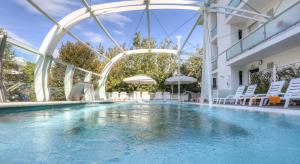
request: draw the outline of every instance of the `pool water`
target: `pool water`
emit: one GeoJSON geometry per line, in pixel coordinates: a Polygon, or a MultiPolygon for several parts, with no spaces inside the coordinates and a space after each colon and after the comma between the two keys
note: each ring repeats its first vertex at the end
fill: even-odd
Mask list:
{"type": "Polygon", "coordinates": [[[47,109],[0,110],[0,163],[121,163],[181,163],[231,163],[235,164],[260,163],[289,163],[300,163],[300,117],[257,112],[248,112],[239,110],[215,108],[204,106],[181,104],[164,104],[160,103],[144,104],[132,104],[110,104],[88,105],[47,109]]]}

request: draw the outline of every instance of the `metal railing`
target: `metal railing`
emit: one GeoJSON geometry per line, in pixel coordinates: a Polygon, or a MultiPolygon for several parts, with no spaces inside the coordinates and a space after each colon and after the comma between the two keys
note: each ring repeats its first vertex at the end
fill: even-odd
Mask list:
{"type": "Polygon", "coordinates": [[[300,2],[297,2],[297,3],[293,5],[275,17],[270,21],[260,26],[259,28],[252,32],[228,49],[226,51],[226,55],[227,61],[239,55],[245,51],[250,49],[267,40],[297,24],[300,23],[300,2]]]}

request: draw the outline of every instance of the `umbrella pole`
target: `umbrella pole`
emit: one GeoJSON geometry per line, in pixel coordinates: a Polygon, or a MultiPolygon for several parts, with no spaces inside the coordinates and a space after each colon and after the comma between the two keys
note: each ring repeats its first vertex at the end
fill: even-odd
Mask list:
{"type": "MultiPolygon", "coordinates": [[[[180,80],[178,77],[178,101],[179,103],[181,98],[180,97],[180,80]]],[[[178,52],[178,76],[180,76],[180,52],[178,52]]],[[[178,42],[178,50],[182,49],[181,48],[180,45],[180,41],[181,37],[179,36],[177,36],[178,42]]]]}

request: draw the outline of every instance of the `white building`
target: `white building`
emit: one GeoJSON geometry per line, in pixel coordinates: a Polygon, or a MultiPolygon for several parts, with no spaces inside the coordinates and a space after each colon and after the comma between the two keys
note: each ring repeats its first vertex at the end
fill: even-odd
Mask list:
{"type": "MultiPolygon", "coordinates": [[[[240,85],[249,85],[250,74],[267,69],[272,69],[274,65],[278,67],[294,63],[300,62],[300,0],[216,0],[212,3],[216,5],[230,6],[251,11],[254,11],[269,16],[270,18],[267,22],[251,20],[232,15],[227,15],[220,13],[211,13],[209,17],[209,27],[211,31],[211,36],[212,58],[211,57],[212,66],[213,88],[218,90],[219,98],[233,91],[240,85]]],[[[233,11],[234,13],[238,11],[233,11]]]]}

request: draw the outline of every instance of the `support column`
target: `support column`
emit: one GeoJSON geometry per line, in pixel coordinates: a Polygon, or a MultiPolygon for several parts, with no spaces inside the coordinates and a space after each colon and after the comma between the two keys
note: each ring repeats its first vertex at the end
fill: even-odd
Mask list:
{"type": "Polygon", "coordinates": [[[37,101],[50,101],[50,94],[48,84],[49,68],[53,57],[45,55],[40,55],[37,60],[35,67],[34,76],[34,82],[35,90],[37,101]]]}
{"type": "MultiPolygon", "coordinates": [[[[86,101],[94,101],[94,90],[92,84],[91,85],[90,84],[88,88],[87,84],[84,88],[85,98],[86,101]]],[[[84,81],[86,83],[91,83],[92,74],[89,72],[90,73],[86,73],[84,81]]]]}
{"type": "Polygon", "coordinates": [[[66,72],[65,70],[64,85],[64,89],[66,100],[68,101],[72,100],[70,99],[70,95],[73,85],[73,80],[74,70],[74,66],[72,65],[67,65],[66,72]]]}
{"type": "Polygon", "coordinates": [[[3,35],[1,39],[0,37],[0,102],[7,102],[7,93],[3,83],[3,60],[4,52],[6,44],[7,35],[3,35]]]}
{"type": "Polygon", "coordinates": [[[208,25],[208,13],[206,10],[204,13],[204,52],[203,65],[202,84],[205,80],[205,82],[202,86],[201,97],[201,103],[203,103],[205,98],[208,99],[208,102],[210,106],[212,103],[212,94],[211,75],[211,46],[210,35],[210,31],[208,25]]]}

